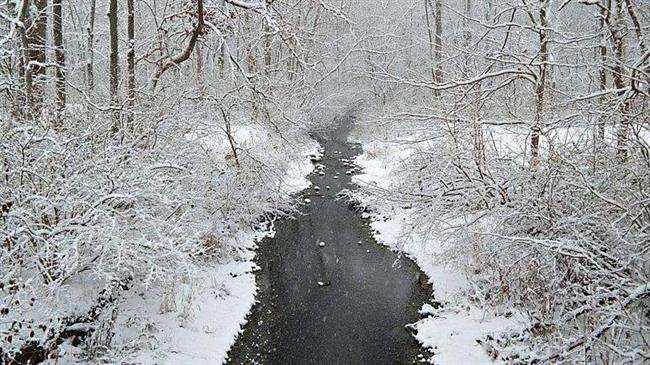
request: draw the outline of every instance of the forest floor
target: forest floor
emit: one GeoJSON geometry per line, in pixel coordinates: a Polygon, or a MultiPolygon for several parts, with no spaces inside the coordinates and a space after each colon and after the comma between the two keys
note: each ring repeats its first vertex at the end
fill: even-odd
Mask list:
{"type": "Polygon", "coordinates": [[[415,363],[422,361],[427,355],[410,334],[408,325],[420,319],[418,311],[429,299],[431,294],[417,266],[409,259],[377,244],[368,223],[367,216],[354,210],[340,193],[350,189],[355,167],[350,161],[361,152],[360,145],[347,143],[347,137],[353,125],[353,117],[345,116],[340,118],[336,129],[315,136],[324,148],[324,154],[310,178],[313,187],[303,192],[305,204],[296,218],[284,220],[277,225],[275,237],[262,240],[255,262],[262,268],[257,274],[259,292],[256,304],[242,335],[230,352],[230,364],[294,364],[311,363],[334,364],[374,364],[415,363]]]}

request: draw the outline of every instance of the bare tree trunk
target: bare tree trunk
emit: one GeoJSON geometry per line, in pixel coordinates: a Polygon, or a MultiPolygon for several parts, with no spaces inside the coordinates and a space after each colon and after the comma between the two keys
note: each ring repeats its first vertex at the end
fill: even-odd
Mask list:
{"type": "Polygon", "coordinates": [[[266,72],[269,72],[272,62],[272,39],[271,28],[266,24],[263,29],[264,29],[264,67],[266,72]]]}
{"type": "MultiPolygon", "coordinates": [[[[482,94],[482,85],[480,81],[471,87],[476,89],[476,94],[480,95],[474,103],[474,107],[475,115],[471,118],[472,122],[472,126],[474,161],[480,175],[483,177],[484,175],[486,163],[486,157],[483,133],[483,126],[480,119],[480,115],[482,94]]],[[[463,24],[465,31],[463,36],[464,38],[464,48],[469,53],[472,41],[472,34],[468,20],[472,14],[472,0],[465,0],[465,4],[463,24]]],[[[471,66],[470,64],[471,58],[468,53],[463,66],[463,71],[466,77],[469,77],[471,66]]]]}
{"type": "Polygon", "coordinates": [[[471,31],[469,28],[469,24],[468,20],[471,15],[472,8],[472,4],[471,0],[465,0],[465,17],[463,18],[464,36],[466,44],[466,46],[468,46],[471,39],[471,31]]]}
{"type": "MultiPolygon", "coordinates": [[[[42,85],[45,81],[46,75],[46,48],[47,26],[47,0],[34,0],[33,4],[35,5],[36,15],[32,20],[31,25],[28,29],[27,35],[29,58],[29,64],[25,66],[31,69],[32,81],[32,95],[31,106],[36,115],[41,112],[43,106],[44,94],[42,85]]],[[[28,4],[31,1],[25,0],[28,4]]]]}
{"type": "Polygon", "coordinates": [[[110,67],[109,65],[110,80],[111,105],[113,109],[112,115],[113,121],[112,129],[114,133],[118,132],[120,128],[119,96],[118,94],[119,82],[119,59],[118,36],[118,18],[117,13],[118,9],[117,4],[117,0],[110,0],[109,5],[109,10],[108,14],[109,20],[110,44],[110,67]]]}
{"type": "Polygon", "coordinates": [[[647,45],[646,47],[643,31],[643,27],[634,7],[632,0],[622,0],[625,2],[627,11],[631,21],[633,25],[634,30],[638,43],[641,54],[645,54],[648,50],[647,45]]]}
{"type": "Polygon", "coordinates": [[[95,23],[96,5],[96,0],[90,0],[89,21],[87,28],[87,46],[88,58],[86,68],[86,81],[88,90],[91,91],[94,89],[94,32],[95,23]]]}
{"type": "Polygon", "coordinates": [[[436,78],[438,83],[443,83],[443,75],[441,61],[442,63],[442,0],[435,0],[435,13],[434,17],[435,21],[435,52],[436,74],[436,78]]]}
{"type": "MultiPolygon", "coordinates": [[[[247,68],[249,74],[255,74],[257,71],[257,62],[258,54],[257,56],[258,46],[256,43],[252,43],[248,42],[250,43],[246,46],[245,53],[245,57],[247,68]]],[[[244,20],[247,24],[246,28],[252,33],[254,29],[253,20],[250,16],[245,16],[244,20]]]]}
{"type": "MultiPolygon", "coordinates": [[[[605,8],[601,8],[600,17],[600,26],[601,38],[599,48],[599,56],[601,64],[599,72],[599,86],[601,91],[607,90],[607,72],[606,68],[607,58],[607,38],[605,34],[605,19],[607,15],[607,11],[605,8]]],[[[601,150],[604,145],[605,131],[605,116],[600,116],[598,120],[596,144],[597,142],[597,150],[601,150]]],[[[604,97],[600,99],[603,104],[604,102],[604,97]]]]}
{"type": "Polygon", "coordinates": [[[540,0],[539,16],[540,16],[539,22],[540,48],[539,54],[540,60],[540,71],[535,88],[536,106],[536,110],[534,123],[532,127],[531,140],[531,155],[532,161],[531,165],[536,165],[539,155],[539,141],[541,133],[541,128],[544,109],[545,95],[549,56],[549,35],[548,30],[549,24],[547,16],[548,4],[548,0],[540,0]]]}
{"type": "MultiPolygon", "coordinates": [[[[61,0],[53,0],[53,4],[52,8],[53,14],[53,36],[55,51],[56,67],[55,71],[56,79],[56,90],[57,100],[58,118],[61,119],[61,113],[65,110],[66,102],[66,86],[65,63],[65,54],[63,42],[62,8],[61,0]]],[[[59,124],[62,122],[59,119],[59,124]]]]}
{"type": "Polygon", "coordinates": [[[227,38],[224,38],[222,41],[219,51],[220,51],[219,60],[219,66],[220,74],[222,77],[225,70],[226,62],[226,58],[228,57],[227,53],[228,51],[226,47],[227,43],[227,38]]]}
{"type": "Polygon", "coordinates": [[[202,100],[206,94],[206,86],[204,68],[204,62],[202,49],[200,43],[196,48],[197,57],[196,58],[196,82],[200,97],[202,100]]]}
{"type": "MultiPolygon", "coordinates": [[[[472,34],[470,28],[468,19],[471,15],[472,8],[472,4],[471,0],[465,0],[465,4],[464,15],[462,20],[463,32],[463,47],[466,53],[463,63],[462,68],[464,77],[469,78],[470,68],[469,62],[471,61],[471,56],[470,58],[469,52],[471,44],[472,34]]],[[[479,88],[481,83],[478,83],[479,88]]]]}
{"type": "MultiPolygon", "coordinates": [[[[432,82],[437,83],[436,66],[436,62],[434,56],[434,40],[433,29],[431,24],[430,15],[430,5],[429,0],[424,0],[425,13],[429,43],[429,49],[431,61],[431,70],[432,82]]],[[[438,91],[434,89],[434,95],[438,96],[438,91]]]]}
{"type": "Polygon", "coordinates": [[[618,97],[621,98],[620,105],[620,112],[621,120],[617,132],[617,156],[623,160],[627,158],[628,151],[629,119],[628,115],[629,103],[623,90],[626,86],[623,76],[624,72],[623,66],[625,61],[624,39],[624,33],[620,28],[622,20],[622,5],[619,0],[612,0],[611,5],[616,5],[616,10],[615,19],[611,19],[611,7],[608,12],[608,16],[605,18],[613,40],[614,54],[615,58],[612,68],[614,86],[619,90],[618,97]]]}
{"type": "MultiPolygon", "coordinates": [[[[646,55],[648,53],[648,49],[646,45],[643,31],[643,27],[638,17],[632,0],[622,0],[625,2],[627,11],[633,26],[636,37],[638,44],[640,50],[642,55],[646,55]]],[[[640,70],[642,75],[645,73],[646,82],[650,82],[650,76],[646,73],[644,71],[650,68],[650,66],[641,67],[641,70],[633,69],[632,74],[631,80],[632,86],[635,90],[639,90],[637,78],[640,70]]]]}
{"type": "Polygon", "coordinates": [[[287,41],[288,56],[286,61],[287,77],[288,81],[293,81],[295,73],[294,64],[294,52],[293,50],[295,42],[293,38],[289,38],[287,41]]]}
{"type": "Polygon", "coordinates": [[[486,170],[486,156],[484,138],[482,124],[478,114],[473,120],[473,134],[474,160],[479,173],[483,177],[486,170]]]}
{"type": "Polygon", "coordinates": [[[24,98],[25,103],[21,111],[22,116],[26,116],[31,115],[33,108],[33,94],[32,96],[33,88],[33,75],[31,67],[29,66],[30,54],[30,46],[27,34],[27,21],[29,14],[29,8],[30,2],[26,0],[23,0],[21,9],[19,9],[19,18],[21,25],[19,28],[19,35],[22,46],[21,60],[19,69],[19,73],[23,79],[24,87],[24,98]]]}
{"type": "Polygon", "coordinates": [[[220,107],[222,115],[224,121],[225,127],[225,131],[228,139],[232,154],[232,158],[233,158],[237,167],[240,167],[240,164],[236,144],[236,142],[232,133],[230,121],[228,115],[224,109],[220,107]]]}
{"type": "Polygon", "coordinates": [[[128,105],[129,109],[127,115],[127,126],[131,129],[134,118],[134,111],[136,95],[135,59],[135,46],[134,13],[134,0],[127,0],[127,33],[128,41],[127,64],[128,82],[127,89],[128,105]]]}

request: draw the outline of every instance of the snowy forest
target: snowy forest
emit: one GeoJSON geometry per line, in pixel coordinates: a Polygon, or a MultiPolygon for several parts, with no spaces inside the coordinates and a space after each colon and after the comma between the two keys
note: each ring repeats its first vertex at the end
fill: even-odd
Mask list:
{"type": "Polygon", "coordinates": [[[639,0],[0,0],[0,364],[523,364],[645,364],[650,362],[650,1],[639,0]]]}

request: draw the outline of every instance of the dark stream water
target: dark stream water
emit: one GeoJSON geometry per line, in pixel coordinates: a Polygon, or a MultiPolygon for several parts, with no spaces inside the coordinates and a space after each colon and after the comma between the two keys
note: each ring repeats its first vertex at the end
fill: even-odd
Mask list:
{"type": "Polygon", "coordinates": [[[315,135],[324,148],[323,164],[325,174],[314,173],[310,178],[314,186],[303,193],[311,202],[305,205],[297,217],[278,222],[275,237],[261,242],[256,261],[262,269],[257,275],[259,303],[255,306],[243,333],[231,350],[229,364],[407,364],[417,362],[422,351],[405,326],[418,320],[417,310],[430,298],[430,290],[420,285],[420,272],[413,262],[377,244],[366,221],[343,200],[336,200],[339,190],[353,188],[345,160],[351,160],[362,151],[360,146],[347,143],[347,137],[353,124],[353,116],[339,117],[335,129],[315,135]]]}

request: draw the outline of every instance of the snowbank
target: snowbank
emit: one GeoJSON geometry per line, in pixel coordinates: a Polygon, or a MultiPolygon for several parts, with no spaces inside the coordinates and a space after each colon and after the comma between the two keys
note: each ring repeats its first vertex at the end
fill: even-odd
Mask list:
{"type": "Polygon", "coordinates": [[[492,333],[505,331],[519,327],[524,319],[511,312],[508,317],[495,315],[472,304],[465,293],[471,288],[464,272],[453,265],[441,255],[447,248],[443,242],[435,237],[428,237],[406,229],[414,223],[410,219],[410,207],[400,205],[387,199],[374,199],[372,194],[367,194],[368,189],[379,191],[390,188],[395,180],[402,162],[417,148],[419,143],[400,144],[376,141],[355,141],[363,144],[364,153],[356,158],[355,163],[363,169],[363,174],[354,176],[352,180],[362,188],[355,195],[362,205],[370,208],[371,225],[377,241],[395,250],[403,252],[415,261],[428,277],[433,288],[435,304],[443,304],[437,310],[430,304],[425,304],[421,310],[422,314],[427,317],[412,325],[417,330],[416,339],[434,354],[430,362],[442,365],[451,364],[493,364],[493,360],[479,342],[483,337],[492,333]]]}
{"type": "Polygon", "coordinates": [[[113,342],[115,349],[141,348],[141,350],[122,360],[130,363],[153,364],[175,364],[210,365],[224,362],[228,351],[235,341],[245,322],[245,318],[255,302],[255,294],[257,290],[254,273],[257,268],[253,262],[255,243],[273,231],[266,231],[241,233],[228,244],[237,247],[239,254],[225,262],[205,268],[173,290],[174,302],[167,313],[161,313],[161,306],[171,304],[160,301],[161,295],[132,295],[122,304],[117,326],[126,330],[117,334],[113,342]]]}

